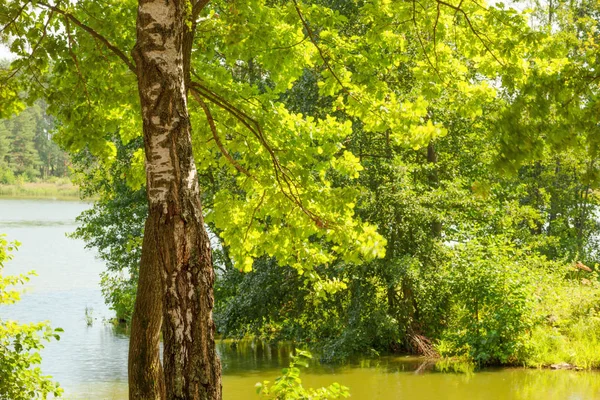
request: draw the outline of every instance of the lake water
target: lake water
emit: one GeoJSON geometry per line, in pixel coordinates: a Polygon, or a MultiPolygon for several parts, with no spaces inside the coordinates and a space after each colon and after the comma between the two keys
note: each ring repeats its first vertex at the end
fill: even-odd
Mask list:
{"type": "MultiPolygon", "coordinates": [[[[6,264],[5,274],[16,274],[35,269],[39,276],[33,277],[19,303],[0,307],[0,318],[31,322],[49,320],[53,326],[65,329],[60,341],[49,343],[42,353],[44,372],[53,376],[64,387],[66,399],[127,399],[127,360],[128,338],[104,323],[112,315],[103,301],[99,287],[99,276],[104,264],[95,258],[95,253],[84,249],[83,242],[67,238],[65,234],[76,229],[75,217],[90,205],[85,203],[39,200],[0,200],[0,232],[23,243],[12,261],[6,264]],[[85,321],[85,308],[93,309],[94,324],[89,328],[85,321]]],[[[384,357],[377,359],[367,359],[342,367],[312,366],[302,374],[305,386],[320,387],[336,381],[350,387],[353,399],[408,399],[539,400],[587,400],[600,399],[600,373],[586,372],[509,369],[488,370],[469,375],[433,373],[418,358],[402,357],[384,357]]],[[[264,345],[260,343],[242,343],[235,347],[226,341],[217,344],[223,365],[223,387],[225,400],[257,399],[254,386],[259,381],[274,379],[289,362],[290,347],[264,345]]]]}

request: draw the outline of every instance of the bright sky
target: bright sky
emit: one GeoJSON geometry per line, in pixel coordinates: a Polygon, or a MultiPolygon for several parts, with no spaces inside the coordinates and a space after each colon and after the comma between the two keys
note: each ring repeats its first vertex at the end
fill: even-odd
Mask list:
{"type": "Polygon", "coordinates": [[[2,45],[0,45],[0,60],[5,59],[13,58],[12,55],[6,46],[2,45]]]}

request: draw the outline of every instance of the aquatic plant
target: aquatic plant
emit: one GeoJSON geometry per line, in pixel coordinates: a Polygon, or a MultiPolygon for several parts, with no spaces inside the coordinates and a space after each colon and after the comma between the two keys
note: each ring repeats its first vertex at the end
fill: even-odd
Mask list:
{"type": "Polygon", "coordinates": [[[300,371],[299,366],[308,367],[308,360],[312,359],[311,352],[296,349],[296,356],[292,355],[289,367],[282,370],[282,375],[276,379],[272,384],[268,381],[256,384],[257,392],[262,398],[274,400],[329,400],[346,398],[350,397],[350,392],[348,388],[337,383],[334,383],[327,387],[323,387],[318,389],[304,388],[300,376],[300,371]]]}
{"type": "Polygon", "coordinates": [[[84,318],[87,326],[90,327],[93,325],[94,318],[93,315],[93,308],[86,306],[85,309],[85,314],[84,318]]]}

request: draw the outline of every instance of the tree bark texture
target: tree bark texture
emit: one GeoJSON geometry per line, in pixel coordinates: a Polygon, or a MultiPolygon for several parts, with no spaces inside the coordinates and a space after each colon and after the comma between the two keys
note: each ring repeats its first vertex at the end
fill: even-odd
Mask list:
{"type": "Polygon", "coordinates": [[[186,81],[185,40],[188,34],[185,0],[138,0],[137,41],[133,54],[136,63],[140,101],[142,110],[149,212],[142,250],[142,262],[140,268],[140,281],[132,323],[129,378],[131,399],[221,399],[221,369],[214,342],[215,327],[212,318],[214,273],[212,265],[210,243],[203,221],[197,175],[191,144],[191,129],[187,105],[186,81]],[[159,371],[157,338],[162,318],[164,391],[159,371]]]}
{"type": "Polygon", "coordinates": [[[162,299],[161,264],[159,256],[156,251],[157,247],[153,241],[159,235],[155,232],[156,226],[149,218],[145,225],[145,235],[144,235],[136,301],[131,326],[128,367],[130,399],[146,399],[159,400],[165,398],[165,391],[163,373],[160,358],[160,335],[162,324],[162,318],[163,306],[162,299]]]}

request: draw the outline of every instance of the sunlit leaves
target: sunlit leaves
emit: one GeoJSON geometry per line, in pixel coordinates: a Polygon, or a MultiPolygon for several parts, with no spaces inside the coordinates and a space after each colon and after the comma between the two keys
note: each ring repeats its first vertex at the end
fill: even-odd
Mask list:
{"type": "MultiPolygon", "coordinates": [[[[499,130],[501,140],[520,147],[518,152],[539,155],[541,138],[517,128],[513,137],[502,137],[521,121],[541,121],[560,112],[552,106],[526,96],[511,102],[533,75],[554,76],[569,65],[560,50],[546,58],[527,47],[544,39],[532,33],[525,16],[510,9],[471,2],[409,2],[374,0],[334,5],[321,2],[276,2],[260,0],[211,1],[198,16],[191,56],[190,91],[198,91],[209,106],[216,129],[210,129],[204,112],[190,95],[189,105],[193,129],[194,155],[200,175],[219,178],[215,191],[207,190],[207,220],[217,228],[239,269],[249,270],[257,257],[269,256],[304,273],[339,259],[358,262],[384,256],[385,241],[374,226],[364,223],[354,213],[361,189],[355,185],[363,167],[358,156],[347,149],[347,140],[357,128],[374,135],[385,135],[390,145],[420,149],[448,134],[450,120],[461,118],[475,125],[493,122],[501,108],[509,104],[499,130]],[[290,110],[285,98],[306,75],[314,76],[318,100],[328,104],[317,119],[290,110]],[[539,116],[530,114],[532,100],[541,103],[539,116]]],[[[11,43],[17,58],[6,73],[14,75],[14,82],[0,92],[0,100],[8,100],[24,90],[28,97],[47,97],[50,112],[58,118],[56,139],[72,153],[89,153],[100,168],[96,173],[105,176],[116,159],[111,137],[116,134],[125,145],[141,135],[141,124],[135,77],[126,64],[134,45],[136,1],[57,3],[58,10],[39,2],[14,1],[0,7],[3,23],[14,17],[20,21],[8,28],[3,40],[11,43]]],[[[123,178],[136,190],[143,185],[142,151],[137,152],[123,178]]],[[[17,110],[14,101],[7,110],[17,110]]],[[[505,156],[511,162],[520,157],[505,156]]]]}

